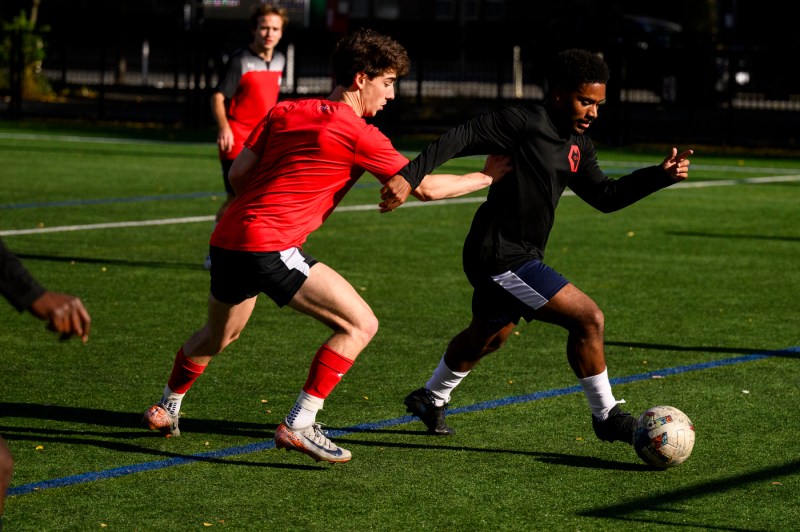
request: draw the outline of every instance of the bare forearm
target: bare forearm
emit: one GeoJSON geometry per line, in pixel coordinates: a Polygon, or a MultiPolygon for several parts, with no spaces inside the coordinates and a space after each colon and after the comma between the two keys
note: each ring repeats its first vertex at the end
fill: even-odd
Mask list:
{"type": "Polygon", "coordinates": [[[419,185],[412,193],[417,199],[423,201],[430,201],[456,197],[468,194],[482,189],[492,184],[494,178],[481,172],[475,172],[463,175],[441,174],[433,174],[425,176],[419,185]]]}

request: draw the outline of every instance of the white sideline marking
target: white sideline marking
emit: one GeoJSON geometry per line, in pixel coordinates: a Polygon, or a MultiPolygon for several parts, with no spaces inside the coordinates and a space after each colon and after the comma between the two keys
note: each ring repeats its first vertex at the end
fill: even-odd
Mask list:
{"type": "MultiPolygon", "coordinates": [[[[135,227],[167,225],[186,223],[205,222],[213,221],[216,217],[213,215],[191,217],[104,223],[80,225],[46,227],[30,229],[0,231],[0,236],[25,235],[48,233],[103,229],[135,227]]],[[[662,190],[671,190],[689,188],[700,188],[749,184],[762,184],[800,181],[800,174],[794,175],[772,176],[756,178],[748,178],[725,180],[714,180],[695,182],[685,181],[662,190]]],[[[425,207],[441,205],[479,203],[485,201],[485,197],[468,197],[426,202],[414,201],[404,204],[403,208],[418,207],[425,207]]],[[[378,211],[377,204],[342,206],[336,208],[335,212],[378,211]]],[[[567,190],[562,196],[574,196],[573,192],[567,190]]]]}

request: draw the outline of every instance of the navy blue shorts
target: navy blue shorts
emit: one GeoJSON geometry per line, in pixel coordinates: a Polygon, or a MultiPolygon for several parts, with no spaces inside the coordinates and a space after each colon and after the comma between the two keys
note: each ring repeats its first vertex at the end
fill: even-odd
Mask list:
{"type": "Polygon", "coordinates": [[[236,304],[264,292],[280,307],[288,304],[308,277],[310,268],[319,261],[294,247],[281,252],[257,252],[233,251],[211,246],[210,250],[211,264],[211,293],[218,301],[229,304],[236,304]]]}
{"type": "Polygon", "coordinates": [[[494,275],[473,275],[468,277],[474,288],[472,302],[473,315],[494,323],[518,323],[522,317],[529,322],[533,319],[535,311],[544,305],[568,283],[566,278],[539,260],[531,260],[514,270],[494,275]]]}

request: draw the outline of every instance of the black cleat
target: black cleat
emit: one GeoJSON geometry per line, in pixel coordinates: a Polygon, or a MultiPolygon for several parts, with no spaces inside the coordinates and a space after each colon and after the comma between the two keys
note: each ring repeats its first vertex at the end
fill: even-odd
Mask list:
{"type": "Polygon", "coordinates": [[[423,387],[410,393],[404,400],[407,411],[417,417],[427,426],[429,434],[438,435],[453,435],[456,431],[448,426],[445,421],[445,412],[447,404],[439,407],[435,405],[432,393],[423,387]]]}
{"type": "Polygon", "coordinates": [[[622,411],[617,404],[610,410],[608,418],[604,421],[599,421],[596,417],[592,416],[592,425],[596,435],[600,439],[607,442],[622,441],[631,445],[633,444],[633,437],[636,424],[636,420],[630,413],[622,411]]]}

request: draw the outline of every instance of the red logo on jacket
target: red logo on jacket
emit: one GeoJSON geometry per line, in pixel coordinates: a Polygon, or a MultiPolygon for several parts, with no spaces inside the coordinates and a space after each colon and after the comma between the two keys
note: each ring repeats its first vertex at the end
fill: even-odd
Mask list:
{"type": "Polygon", "coordinates": [[[578,145],[573,145],[570,149],[569,158],[568,156],[570,166],[573,173],[577,173],[580,162],[580,151],[578,145]]]}

